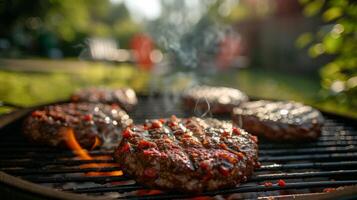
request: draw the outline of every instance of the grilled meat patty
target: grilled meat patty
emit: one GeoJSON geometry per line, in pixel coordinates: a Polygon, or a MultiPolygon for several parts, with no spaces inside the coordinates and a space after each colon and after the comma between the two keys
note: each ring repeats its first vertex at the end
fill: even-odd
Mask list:
{"type": "Polygon", "coordinates": [[[183,95],[183,102],[186,108],[192,110],[196,109],[200,111],[205,111],[209,110],[215,114],[222,114],[231,113],[232,109],[237,106],[244,102],[248,101],[248,97],[242,92],[237,89],[224,87],[199,86],[196,86],[185,91],[183,95]]]}
{"type": "Polygon", "coordinates": [[[105,88],[85,88],[76,92],[71,96],[71,100],[74,102],[89,102],[100,103],[113,104],[117,104],[122,108],[128,111],[132,110],[135,105],[136,105],[138,100],[137,99],[136,94],[134,90],[130,88],[111,89],[105,88]]]}
{"type": "Polygon", "coordinates": [[[233,119],[234,123],[251,133],[271,140],[275,140],[279,141],[284,140],[310,140],[317,139],[321,133],[321,129],[324,120],[322,114],[317,110],[309,106],[304,105],[300,103],[287,101],[281,101],[277,102],[261,100],[262,101],[258,101],[245,103],[239,107],[233,109],[233,119]]]}
{"type": "Polygon", "coordinates": [[[245,181],[252,174],[253,170],[258,164],[258,153],[257,138],[251,135],[239,128],[233,127],[231,123],[212,119],[203,119],[194,117],[181,119],[173,116],[169,119],[151,120],[142,125],[137,125],[126,129],[123,133],[123,139],[114,154],[115,160],[121,164],[123,172],[134,177],[136,181],[147,186],[156,188],[177,190],[187,192],[200,192],[206,190],[213,190],[225,187],[234,186],[245,181]]]}
{"type": "Polygon", "coordinates": [[[103,104],[83,103],[69,103],[67,104],[53,105],[47,106],[41,109],[34,111],[25,119],[23,131],[26,137],[35,142],[52,146],[66,146],[66,132],[70,128],[72,129],[75,135],[76,139],[82,147],[88,149],[101,144],[102,146],[109,147],[121,139],[121,131],[126,127],[132,123],[132,121],[129,117],[126,112],[121,109],[117,106],[112,106],[103,104]]]}

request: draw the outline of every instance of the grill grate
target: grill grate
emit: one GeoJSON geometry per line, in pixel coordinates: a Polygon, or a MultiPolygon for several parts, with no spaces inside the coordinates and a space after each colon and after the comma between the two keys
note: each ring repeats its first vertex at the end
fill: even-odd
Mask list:
{"type": "MultiPolygon", "coordinates": [[[[287,194],[310,193],[322,192],[323,188],[344,186],[357,184],[357,139],[356,128],[353,122],[340,118],[325,116],[326,121],[321,138],[317,141],[299,144],[273,143],[261,140],[259,145],[261,168],[257,169],[250,180],[239,187],[206,192],[201,195],[206,196],[222,195],[220,197],[226,198],[233,194],[240,193],[241,197],[253,197],[287,194]],[[274,183],[271,187],[267,187],[262,184],[269,181],[275,183],[280,179],[284,179],[287,185],[283,188],[274,183]]],[[[0,170],[17,177],[39,184],[54,188],[58,190],[76,193],[84,193],[95,197],[106,195],[113,198],[144,199],[188,198],[193,196],[189,194],[167,193],[144,193],[149,189],[137,184],[129,177],[123,176],[83,176],[87,172],[107,172],[119,170],[119,167],[88,168],[80,168],[82,164],[99,163],[114,163],[112,158],[87,160],[78,160],[73,152],[66,150],[59,150],[28,143],[21,135],[21,120],[17,120],[8,126],[0,130],[1,139],[0,144],[0,170]]],[[[189,116],[178,105],[156,96],[157,97],[142,97],[137,109],[130,115],[139,124],[146,119],[168,117],[174,114],[180,117],[189,116]]],[[[96,156],[111,155],[109,151],[94,150],[89,153],[96,156]]],[[[219,117],[223,119],[230,119],[226,117],[219,117]]]]}

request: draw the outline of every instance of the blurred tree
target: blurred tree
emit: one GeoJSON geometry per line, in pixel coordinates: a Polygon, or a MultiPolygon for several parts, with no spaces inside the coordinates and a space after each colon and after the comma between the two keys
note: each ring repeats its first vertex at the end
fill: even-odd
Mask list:
{"type": "Polygon", "coordinates": [[[57,48],[62,50],[65,55],[78,56],[80,49],[73,47],[84,42],[87,37],[109,37],[117,39],[120,43],[122,47],[129,47],[129,40],[131,35],[140,31],[139,26],[131,19],[128,11],[123,3],[117,4],[113,4],[108,0],[36,0],[32,1],[16,0],[4,0],[0,4],[0,37],[10,40],[11,44],[20,50],[25,50],[29,53],[33,52],[40,53],[47,56],[51,49],[57,48]]]}
{"type": "Polygon", "coordinates": [[[319,14],[325,23],[316,34],[308,33],[302,34],[297,40],[297,46],[302,48],[303,47],[309,46],[308,51],[310,56],[314,58],[323,55],[331,55],[331,61],[324,66],[320,72],[322,79],[321,85],[324,89],[323,93],[327,100],[332,100],[344,105],[346,105],[353,109],[357,110],[357,5],[356,1],[350,0],[336,0],[332,1],[318,0],[299,0],[304,6],[304,14],[309,17],[319,14]]]}
{"type": "Polygon", "coordinates": [[[108,19],[108,23],[111,25],[112,31],[113,36],[118,39],[122,48],[129,48],[130,46],[130,40],[133,36],[133,35],[137,33],[142,32],[142,26],[138,24],[133,21],[125,5],[126,4],[113,4],[115,5],[111,5],[111,11],[109,14],[108,19]]]}

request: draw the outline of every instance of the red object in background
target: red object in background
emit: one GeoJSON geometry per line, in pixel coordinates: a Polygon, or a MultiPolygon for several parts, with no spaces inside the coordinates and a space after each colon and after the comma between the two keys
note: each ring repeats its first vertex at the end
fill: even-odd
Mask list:
{"type": "Polygon", "coordinates": [[[230,67],[237,56],[239,56],[241,52],[241,39],[239,35],[233,34],[228,34],[230,35],[226,35],[224,39],[220,42],[219,52],[216,59],[217,65],[219,69],[226,69],[230,67]]]}
{"type": "Polygon", "coordinates": [[[285,187],[286,186],[286,182],[284,180],[280,179],[281,180],[278,180],[277,184],[281,187],[285,187]]]}
{"type": "Polygon", "coordinates": [[[134,57],[139,67],[146,70],[151,70],[153,66],[153,63],[150,57],[151,52],[152,52],[154,45],[152,40],[148,35],[142,34],[138,34],[134,36],[131,41],[131,47],[134,51],[134,57]]]}

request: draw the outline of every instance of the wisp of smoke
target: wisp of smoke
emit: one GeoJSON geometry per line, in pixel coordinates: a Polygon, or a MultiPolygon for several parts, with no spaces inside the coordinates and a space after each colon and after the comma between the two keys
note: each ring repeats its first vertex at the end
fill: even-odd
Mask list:
{"type": "Polygon", "coordinates": [[[195,115],[200,117],[203,118],[208,114],[209,114],[209,117],[212,117],[212,113],[210,111],[211,109],[210,104],[206,97],[202,99],[205,101],[205,102],[207,106],[207,107],[206,111],[201,114],[202,110],[202,107],[200,106],[199,105],[201,101],[201,99],[198,99],[195,104],[194,113],[195,115]]]}
{"type": "Polygon", "coordinates": [[[91,59],[90,51],[90,47],[89,43],[90,43],[88,38],[84,40],[83,43],[78,44],[73,47],[76,48],[81,49],[80,53],[78,57],[79,60],[84,61],[82,60],[87,60],[91,59]]]}

